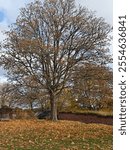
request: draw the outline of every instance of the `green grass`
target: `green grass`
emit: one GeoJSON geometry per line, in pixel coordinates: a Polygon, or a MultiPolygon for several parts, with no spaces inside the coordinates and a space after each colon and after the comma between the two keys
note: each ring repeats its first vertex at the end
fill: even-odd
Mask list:
{"type": "Polygon", "coordinates": [[[46,121],[40,120],[42,121],[34,120],[16,120],[18,121],[0,122],[0,150],[107,150],[112,150],[112,126],[103,125],[99,124],[86,124],[78,122],[70,121],[60,121],[56,122],[46,121]]]}

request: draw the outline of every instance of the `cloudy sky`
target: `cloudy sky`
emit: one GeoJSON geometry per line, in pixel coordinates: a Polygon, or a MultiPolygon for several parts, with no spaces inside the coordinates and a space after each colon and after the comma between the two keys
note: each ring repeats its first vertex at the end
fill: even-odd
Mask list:
{"type": "MultiPolygon", "coordinates": [[[[0,40],[1,42],[4,38],[3,34],[2,33],[3,30],[7,30],[9,25],[12,23],[14,23],[19,13],[19,8],[26,6],[24,5],[32,1],[34,0],[0,0],[0,40]]],[[[81,5],[85,6],[90,9],[96,11],[97,16],[102,17],[104,17],[108,23],[112,25],[113,11],[112,12],[113,5],[112,7],[113,0],[76,0],[76,3],[81,5]]],[[[6,80],[6,79],[4,75],[5,71],[4,72],[2,68],[0,68],[0,82],[2,82],[6,80]]]]}

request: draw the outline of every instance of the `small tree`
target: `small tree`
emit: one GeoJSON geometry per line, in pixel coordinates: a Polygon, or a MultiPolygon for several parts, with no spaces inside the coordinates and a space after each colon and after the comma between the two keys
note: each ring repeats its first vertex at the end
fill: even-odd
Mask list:
{"type": "Polygon", "coordinates": [[[76,68],[76,72],[73,75],[74,84],[73,85],[73,92],[76,98],[77,98],[77,102],[81,108],[96,109],[98,109],[106,107],[112,108],[112,100],[112,82],[113,78],[111,68],[105,66],[101,66],[88,63],[90,64],[85,64],[76,68]]]}
{"type": "Polygon", "coordinates": [[[97,18],[94,13],[85,8],[80,6],[76,8],[74,0],[45,0],[44,2],[40,1],[36,1],[27,5],[25,8],[22,8],[18,17],[15,24],[13,24],[8,32],[6,32],[7,38],[3,44],[3,54],[1,58],[1,63],[8,72],[8,74],[11,80],[21,84],[25,78],[30,77],[37,83],[37,86],[41,86],[48,91],[50,101],[51,109],[51,120],[57,120],[57,99],[60,94],[65,87],[68,86],[73,70],[76,65],[80,65],[84,61],[89,63],[90,62],[101,63],[107,60],[108,58],[107,54],[109,50],[108,47],[110,39],[109,33],[111,32],[111,26],[106,23],[103,18],[97,18]]]}
{"type": "Polygon", "coordinates": [[[0,84],[0,107],[4,106],[13,107],[14,105],[14,99],[15,91],[13,85],[8,83],[2,83],[4,84],[0,84]]]}

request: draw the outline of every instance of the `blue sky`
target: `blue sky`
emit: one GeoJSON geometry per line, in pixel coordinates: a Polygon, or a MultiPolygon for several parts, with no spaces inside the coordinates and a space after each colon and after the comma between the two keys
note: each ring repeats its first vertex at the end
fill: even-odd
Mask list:
{"type": "Polygon", "coordinates": [[[1,10],[0,11],[0,22],[2,22],[4,20],[5,16],[4,12],[1,10]]]}
{"type": "MultiPolygon", "coordinates": [[[[19,13],[19,8],[26,6],[24,5],[32,1],[34,0],[0,0],[0,42],[5,38],[1,31],[6,30],[8,30],[8,26],[12,23],[14,23],[19,13]]],[[[108,23],[112,25],[113,17],[113,9],[112,3],[113,5],[113,0],[76,0],[76,3],[87,7],[89,9],[96,11],[97,16],[102,17],[104,17],[108,23]]],[[[6,81],[6,79],[4,75],[5,71],[4,72],[2,68],[0,68],[0,82],[2,82],[6,81]]]]}

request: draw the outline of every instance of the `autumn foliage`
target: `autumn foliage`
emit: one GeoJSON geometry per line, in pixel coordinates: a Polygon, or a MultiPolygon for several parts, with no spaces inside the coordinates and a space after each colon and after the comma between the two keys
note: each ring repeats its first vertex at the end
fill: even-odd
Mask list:
{"type": "MultiPolygon", "coordinates": [[[[37,94],[37,89],[42,92],[48,94],[49,103],[51,111],[51,119],[55,121],[57,120],[57,110],[58,100],[61,94],[66,87],[73,85],[73,82],[69,83],[71,79],[76,67],[82,66],[84,62],[90,65],[95,64],[99,66],[104,66],[108,65],[111,61],[110,48],[109,49],[111,38],[110,33],[111,35],[112,27],[101,17],[97,17],[95,13],[82,6],[77,7],[74,0],[47,0],[43,1],[37,0],[20,9],[20,12],[17,18],[15,23],[11,25],[9,30],[4,34],[6,34],[6,38],[2,43],[0,66],[2,66],[7,72],[10,82],[16,84],[19,93],[23,96],[30,97],[29,102],[40,98],[35,97],[35,91],[37,94]],[[33,99],[30,95],[34,94],[33,99]]],[[[90,68],[86,68],[87,71],[90,68]]]]}
{"type": "Polygon", "coordinates": [[[104,150],[107,146],[107,150],[112,150],[112,126],[97,124],[86,124],[78,122],[68,121],[60,121],[56,122],[48,121],[26,120],[16,120],[18,121],[0,122],[0,150],[12,150],[16,149],[23,150],[91,150],[89,149],[96,150],[104,150]]]}

